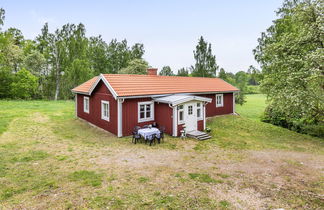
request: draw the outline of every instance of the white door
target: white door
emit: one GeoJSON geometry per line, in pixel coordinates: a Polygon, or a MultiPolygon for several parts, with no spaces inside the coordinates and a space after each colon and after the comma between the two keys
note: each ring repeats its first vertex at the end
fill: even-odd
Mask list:
{"type": "Polygon", "coordinates": [[[196,103],[188,103],[184,106],[186,107],[185,112],[185,119],[186,131],[193,131],[197,130],[197,118],[196,103]]]}

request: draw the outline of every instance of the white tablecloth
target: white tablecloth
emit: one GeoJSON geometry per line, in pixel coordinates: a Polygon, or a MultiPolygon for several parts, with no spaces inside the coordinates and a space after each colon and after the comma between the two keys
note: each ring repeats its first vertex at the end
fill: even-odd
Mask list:
{"type": "Polygon", "coordinates": [[[155,135],[159,138],[160,137],[160,133],[159,129],[155,128],[142,128],[144,129],[139,129],[138,132],[138,134],[142,136],[145,139],[150,136],[154,134],[157,134],[155,135]]]}

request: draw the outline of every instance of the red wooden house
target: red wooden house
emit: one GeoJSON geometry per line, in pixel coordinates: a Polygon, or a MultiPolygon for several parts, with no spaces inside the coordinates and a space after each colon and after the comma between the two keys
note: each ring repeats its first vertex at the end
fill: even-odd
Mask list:
{"type": "Polygon", "coordinates": [[[157,69],[148,69],[148,75],[107,74],[101,74],[80,85],[71,91],[76,94],[76,109],[77,117],[81,118],[120,137],[131,135],[134,126],[141,126],[155,122],[159,125],[165,126],[167,133],[173,136],[179,136],[181,130],[185,124],[185,131],[204,130],[206,126],[206,117],[218,115],[230,114],[235,112],[234,92],[240,91],[237,88],[218,78],[185,77],[171,76],[157,76],[157,69]]]}

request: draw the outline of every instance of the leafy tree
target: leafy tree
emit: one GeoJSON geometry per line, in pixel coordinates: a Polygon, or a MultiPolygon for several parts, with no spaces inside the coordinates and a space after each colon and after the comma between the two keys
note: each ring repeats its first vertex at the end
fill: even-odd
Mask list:
{"type": "Polygon", "coordinates": [[[11,94],[13,98],[28,99],[29,99],[36,93],[37,85],[37,77],[36,77],[29,72],[29,71],[24,68],[23,68],[19,71],[18,71],[14,77],[13,82],[11,85],[11,94]]]}
{"type": "Polygon", "coordinates": [[[275,124],[281,124],[278,119],[285,121],[284,126],[296,130],[300,129],[304,125],[311,124],[323,126],[324,120],[324,81],[323,77],[324,73],[324,63],[323,59],[324,55],[324,29],[323,31],[324,20],[323,16],[324,12],[322,1],[318,0],[285,0],[283,5],[277,13],[278,17],[268,29],[261,36],[258,40],[258,45],[254,50],[256,60],[260,63],[264,77],[261,84],[262,90],[266,93],[270,103],[266,113],[268,121],[275,124]]]}
{"type": "Polygon", "coordinates": [[[172,71],[170,66],[163,66],[160,72],[159,71],[159,75],[166,76],[173,76],[174,75],[172,71]]]}
{"type": "Polygon", "coordinates": [[[1,30],[2,25],[3,26],[5,18],[5,10],[2,8],[0,8],[0,32],[1,30]]]}
{"type": "Polygon", "coordinates": [[[0,98],[9,98],[11,97],[10,92],[11,91],[10,88],[11,82],[12,84],[13,77],[12,73],[10,69],[6,67],[0,67],[0,98]]]}
{"type": "Polygon", "coordinates": [[[111,70],[107,50],[108,46],[106,42],[103,40],[101,36],[97,36],[99,37],[90,37],[89,43],[89,47],[88,51],[91,68],[95,75],[99,75],[101,73],[112,73],[111,70]]]}
{"type": "Polygon", "coordinates": [[[131,61],[130,61],[128,66],[127,67],[120,70],[120,73],[123,74],[147,74],[148,63],[145,60],[141,59],[135,59],[131,61]]]}
{"type": "Polygon", "coordinates": [[[185,68],[182,68],[178,70],[177,75],[178,76],[189,76],[189,70],[185,68]]]}
{"type": "Polygon", "coordinates": [[[211,44],[209,42],[209,44],[204,40],[202,36],[201,36],[194,52],[194,57],[196,62],[192,70],[192,76],[199,77],[216,77],[216,71],[218,70],[218,66],[216,63],[216,59],[215,55],[212,54],[211,44]]]}
{"type": "Polygon", "coordinates": [[[227,77],[227,75],[224,69],[222,68],[220,68],[219,75],[218,77],[226,81],[227,77]]]}
{"type": "Polygon", "coordinates": [[[248,84],[251,85],[259,85],[259,84],[262,79],[262,75],[261,73],[258,69],[251,65],[248,70],[247,73],[249,77],[248,80],[248,84]]]}
{"type": "Polygon", "coordinates": [[[22,45],[24,41],[24,37],[22,33],[19,29],[13,28],[9,28],[5,33],[11,36],[12,36],[12,38],[14,42],[14,44],[20,46],[22,45]]]}

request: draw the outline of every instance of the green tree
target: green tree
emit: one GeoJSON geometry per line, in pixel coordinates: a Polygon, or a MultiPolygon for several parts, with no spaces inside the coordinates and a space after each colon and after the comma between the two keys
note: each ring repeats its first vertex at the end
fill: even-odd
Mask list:
{"type": "Polygon", "coordinates": [[[199,77],[216,77],[216,71],[218,70],[218,66],[216,62],[216,57],[212,53],[211,44],[206,42],[202,36],[201,36],[194,52],[194,57],[196,62],[192,69],[192,76],[199,77]]]}
{"type": "Polygon", "coordinates": [[[177,75],[178,76],[189,76],[189,70],[185,68],[182,68],[178,70],[177,75]]]}
{"type": "Polygon", "coordinates": [[[159,71],[159,75],[164,76],[174,76],[174,73],[172,71],[170,66],[163,66],[160,72],[159,71]]]}
{"type": "Polygon", "coordinates": [[[107,50],[108,46],[106,42],[103,40],[101,36],[97,36],[99,37],[90,37],[89,43],[89,47],[88,51],[91,68],[95,75],[99,75],[100,73],[104,74],[105,73],[112,73],[110,67],[107,50]]]}
{"type": "Polygon", "coordinates": [[[123,74],[147,74],[148,63],[145,60],[141,59],[135,59],[131,61],[130,61],[128,66],[127,67],[120,70],[120,73],[123,74]]]}
{"type": "Polygon", "coordinates": [[[2,28],[1,28],[4,24],[5,16],[5,11],[2,7],[1,9],[0,7],[0,32],[2,28]]]}
{"type": "Polygon", "coordinates": [[[24,68],[23,68],[17,72],[13,79],[13,81],[11,84],[11,94],[13,98],[28,99],[32,98],[32,97],[36,92],[38,84],[37,83],[37,77],[36,77],[29,72],[29,71],[24,68]]]}
{"type": "Polygon", "coordinates": [[[278,125],[278,119],[285,121],[284,126],[298,130],[299,125],[313,124],[323,126],[324,120],[324,76],[324,48],[324,32],[323,28],[324,22],[324,9],[322,0],[285,0],[283,5],[276,14],[280,17],[273,22],[273,24],[261,36],[258,40],[258,45],[254,50],[256,60],[260,63],[264,77],[261,83],[262,90],[266,93],[270,103],[266,114],[270,122],[278,125]]]}

